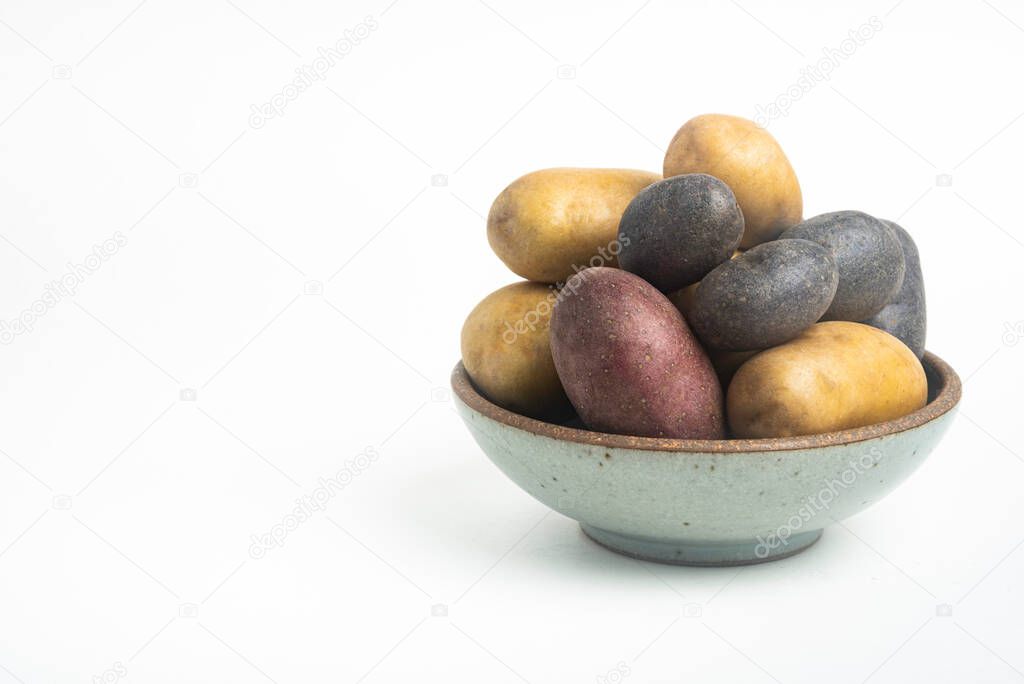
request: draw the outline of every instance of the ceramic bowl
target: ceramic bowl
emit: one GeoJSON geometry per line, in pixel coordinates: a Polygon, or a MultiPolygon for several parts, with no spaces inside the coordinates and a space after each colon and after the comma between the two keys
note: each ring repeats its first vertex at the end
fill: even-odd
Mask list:
{"type": "Polygon", "coordinates": [[[923,360],[929,383],[929,402],[922,409],[895,420],[850,430],[791,438],[715,440],[664,439],[603,433],[531,419],[494,405],[474,388],[461,362],[453,369],[452,384],[459,413],[483,452],[516,484],[545,505],[577,521],[590,538],[609,549],[640,559],[687,565],[739,565],[787,557],[814,544],[828,523],[846,518],[876,503],[903,481],[924,461],[951,423],[962,391],[956,371],[934,354],[926,353],[923,360]]]}

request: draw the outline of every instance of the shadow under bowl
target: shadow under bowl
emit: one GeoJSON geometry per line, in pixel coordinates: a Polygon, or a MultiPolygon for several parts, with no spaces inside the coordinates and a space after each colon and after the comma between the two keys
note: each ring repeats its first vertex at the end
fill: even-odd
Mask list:
{"type": "Polygon", "coordinates": [[[500,408],[477,391],[460,361],[450,377],[458,411],[481,449],[513,482],[548,507],[579,522],[584,532],[600,545],[635,558],[675,564],[717,566],[749,564],[786,557],[807,548],[817,540],[828,523],[850,517],[882,499],[914,471],[937,444],[954,417],[961,394],[961,382],[955,371],[940,358],[927,351],[922,359],[929,385],[929,401],[923,408],[897,419],[859,428],[807,436],[761,439],[692,440],[643,437],[598,432],[534,419],[500,408]]]}

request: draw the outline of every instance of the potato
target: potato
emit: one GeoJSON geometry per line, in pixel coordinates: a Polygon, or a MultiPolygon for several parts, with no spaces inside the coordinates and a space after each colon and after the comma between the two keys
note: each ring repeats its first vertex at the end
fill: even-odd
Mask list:
{"type": "Polygon", "coordinates": [[[879,313],[863,322],[890,333],[902,341],[920,358],[924,355],[927,323],[925,292],[919,254],[915,243],[907,231],[895,223],[883,220],[895,233],[900,242],[904,258],[905,272],[901,288],[879,313]]]}
{"type": "Polygon", "coordinates": [[[551,345],[556,369],[569,397],[583,422],[593,430],[654,437],[718,439],[725,435],[721,387],[710,362],[679,312],[663,294],[638,276],[619,269],[600,267],[584,270],[567,281],[555,306],[551,322],[551,345]]]}
{"type": "Polygon", "coordinates": [[[713,349],[735,351],[763,349],[786,342],[817,321],[828,308],[835,294],[838,282],[836,265],[830,251],[814,242],[793,239],[764,243],[717,267],[701,281],[688,320],[704,345],[713,349]]]}
{"type": "MultiPolygon", "coordinates": [[[[666,295],[669,299],[683,315],[687,322],[691,323],[692,310],[695,303],[696,292],[700,283],[698,282],[666,295]]],[[[736,250],[730,258],[735,259],[745,252],[736,250]]]]}
{"type": "Polygon", "coordinates": [[[693,173],[706,173],[722,180],[732,189],[745,219],[745,228],[740,247],[746,249],[775,238],[786,229],[800,222],[803,208],[800,186],[792,166],[774,137],[751,121],[740,117],[718,114],[705,114],[692,119],[682,126],[671,141],[664,160],[664,177],[693,173]]]}
{"type": "Polygon", "coordinates": [[[832,252],[840,277],[835,297],[823,317],[824,320],[864,321],[878,313],[897,293],[903,280],[905,269],[904,258],[898,237],[893,229],[876,218],[859,211],[839,211],[815,216],[784,232],[779,239],[801,239],[814,241],[832,252]]]}
{"type": "Polygon", "coordinates": [[[557,293],[548,286],[536,283],[520,282],[499,289],[486,297],[471,311],[462,328],[461,345],[463,364],[476,387],[492,401],[515,412],[534,417],[558,416],[571,410],[555,369],[550,350],[549,336],[550,320],[557,293]]]}
{"type": "Polygon", "coordinates": [[[638,170],[610,169],[554,168],[530,173],[513,182],[495,199],[490,210],[487,227],[489,243],[496,254],[513,272],[529,280],[547,283],[562,283],[578,270],[591,266],[616,266],[620,245],[617,239],[619,222],[626,207],[640,190],[662,178],[657,174],[638,170]]]}
{"type": "Polygon", "coordinates": [[[826,322],[816,324],[788,343],[759,353],[740,367],[733,377],[727,392],[727,411],[730,426],[735,436],[742,438],[761,438],[816,434],[864,426],[897,418],[923,407],[927,400],[927,381],[923,367],[912,351],[896,338],[878,329],[856,322],[826,322]]]}
{"type": "Polygon", "coordinates": [[[642,190],[627,206],[619,226],[619,237],[622,244],[619,260],[620,267],[642,277],[663,292],[671,292],[697,282],[718,265],[728,260],[738,245],[744,229],[744,219],[731,189],[721,180],[706,174],[685,174],[657,182],[642,190]]]}

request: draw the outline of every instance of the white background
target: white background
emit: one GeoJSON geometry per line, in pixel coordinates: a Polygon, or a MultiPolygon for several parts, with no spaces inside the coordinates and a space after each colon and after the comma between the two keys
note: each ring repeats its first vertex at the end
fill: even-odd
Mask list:
{"type": "Polygon", "coordinates": [[[768,681],[787,682],[1010,682],[1024,679],[1024,496],[1019,389],[1024,378],[1020,151],[1024,142],[1024,6],[1015,1],[818,3],[706,2],[321,2],[129,0],[101,8],[5,0],[0,9],[0,320],[15,320],[99,243],[121,231],[128,243],[0,350],[0,682],[399,682],[418,681],[557,682],[768,681]],[[742,569],[690,569],[640,563],[604,551],[506,480],[481,454],[456,416],[446,388],[463,317],[484,294],[515,279],[487,248],[484,219],[492,198],[517,175],[550,165],[623,166],[660,171],[664,146],[684,120],[705,111],[754,116],[872,15],[884,27],[769,125],[800,174],[807,215],[852,207],[897,220],[914,235],[922,253],[930,307],[929,347],[951,362],[967,383],[960,418],[923,468],[884,503],[829,530],[814,549],[790,560],[742,569]],[[251,539],[280,525],[295,503],[369,447],[380,454],[320,511],[258,560],[249,555],[251,539]],[[267,102],[318,54],[369,17],[377,29],[262,128],[250,127],[250,106],[267,102]]]}

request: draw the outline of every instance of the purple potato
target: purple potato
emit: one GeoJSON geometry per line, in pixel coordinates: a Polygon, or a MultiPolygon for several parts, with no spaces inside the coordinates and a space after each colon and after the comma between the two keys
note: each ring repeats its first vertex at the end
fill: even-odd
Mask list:
{"type": "Polygon", "coordinates": [[[744,230],[743,215],[729,186],[717,178],[706,174],[697,173],[670,177],[653,184],[639,192],[626,208],[619,225],[620,254],[618,258],[620,267],[642,277],[663,292],[671,292],[697,282],[718,265],[728,260],[738,246],[744,230]]]}
{"type": "Polygon", "coordinates": [[[709,348],[717,350],[740,351],[763,349],[787,342],[818,321],[829,307],[836,292],[839,277],[834,259],[828,249],[808,240],[788,239],[763,243],[720,265],[703,279],[696,291],[695,302],[689,319],[700,340],[709,348]]]}
{"type": "Polygon", "coordinates": [[[901,288],[879,313],[863,322],[894,335],[910,348],[919,359],[924,355],[927,323],[925,289],[918,248],[907,231],[894,222],[883,220],[895,233],[901,244],[905,263],[905,273],[901,288]]]}
{"type": "Polygon", "coordinates": [[[904,276],[904,258],[897,234],[885,223],[863,212],[846,210],[815,216],[785,231],[779,239],[803,239],[816,242],[832,252],[839,275],[839,281],[835,297],[822,319],[860,322],[877,314],[898,292],[904,276]]]}

